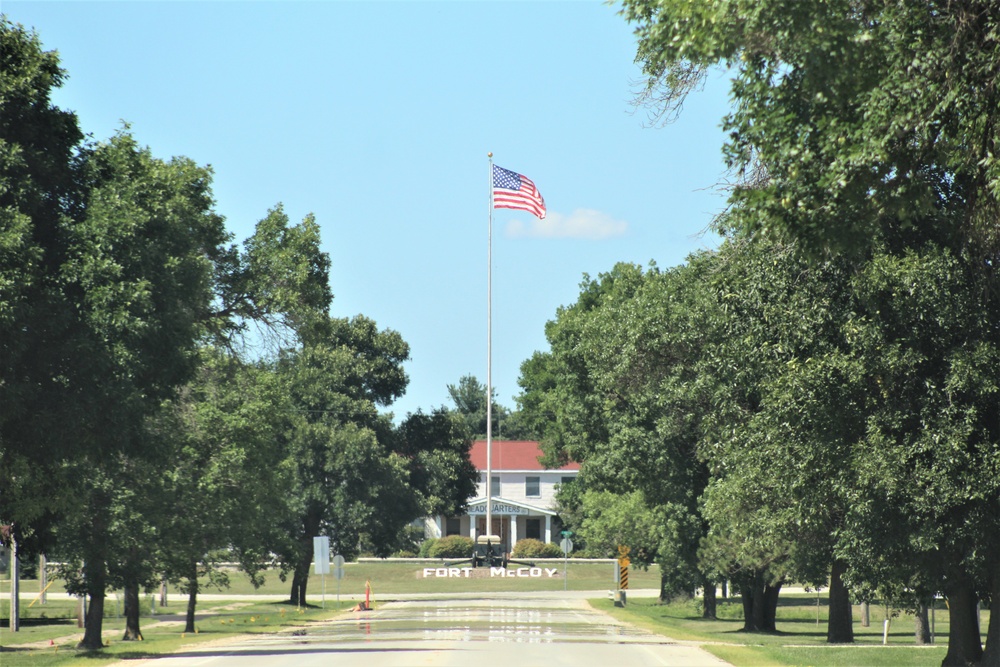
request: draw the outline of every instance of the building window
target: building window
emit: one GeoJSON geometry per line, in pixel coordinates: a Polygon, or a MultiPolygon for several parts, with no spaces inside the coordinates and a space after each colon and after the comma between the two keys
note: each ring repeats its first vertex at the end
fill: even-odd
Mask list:
{"type": "Polygon", "coordinates": [[[526,529],[525,534],[525,538],[541,539],[541,519],[535,518],[527,518],[525,522],[526,529]]]}
{"type": "Polygon", "coordinates": [[[561,479],[561,483],[562,485],[566,485],[571,483],[574,482],[576,478],[571,476],[563,476],[561,479]]]}
{"type": "MultiPolygon", "coordinates": [[[[492,476],[491,479],[490,497],[498,497],[501,495],[500,490],[500,476],[492,476]]],[[[485,473],[482,473],[480,477],[480,484],[485,484],[485,473]]]]}
{"type": "Polygon", "coordinates": [[[461,534],[461,521],[460,517],[448,517],[446,523],[446,528],[445,535],[448,536],[461,534]]]}
{"type": "Polygon", "coordinates": [[[540,497],[540,477],[536,476],[529,476],[525,478],[525,495],[528,497],[540,497]]]}

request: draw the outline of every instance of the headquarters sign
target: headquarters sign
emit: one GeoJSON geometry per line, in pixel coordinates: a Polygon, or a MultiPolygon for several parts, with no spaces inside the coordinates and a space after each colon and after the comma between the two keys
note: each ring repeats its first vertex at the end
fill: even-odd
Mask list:
{"type": "MultiPolygon", "coordinates": [[[[526,509],[517,505],[498,502],[492,503],[492,514],[497,515],[526,515],[530,512],[526,509]]],[[[482,515],[486,514],[486,502],[481,502],[468,506],[467,515],[482,515]]]]}

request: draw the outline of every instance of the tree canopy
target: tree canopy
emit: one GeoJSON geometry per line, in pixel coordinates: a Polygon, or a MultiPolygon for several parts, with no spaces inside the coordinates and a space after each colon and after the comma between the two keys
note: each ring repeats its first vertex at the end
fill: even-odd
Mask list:
{"type": "Polygon", "coordinates": [[[743,179],[732,192],[733,216],[730,223],[746,231],[765,230],[796,241],[816,254],[840,250],[864,251],[885,226],[909,230],[928,217],[952,245],[970,245],[981,258],[995,254],[1000,237],[996,223],[1000,190],[998,77],[1000,73],[996,6],[986,0],[884,3],[843,0],[832,2],[785,0],[710,2],[621,0],[622,14],[634,27],[638,42],[637,59],[647,76],[646,99],[669,119],[714,66],[732,73],[733,111],[723,120],[730,137],[724,148],[728,163],[743,179]]]}

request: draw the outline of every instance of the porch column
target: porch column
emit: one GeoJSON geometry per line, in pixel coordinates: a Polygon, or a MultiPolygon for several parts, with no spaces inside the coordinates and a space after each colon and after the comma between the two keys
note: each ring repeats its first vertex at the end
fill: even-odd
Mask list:
{"type": "Polygon", "coordinates": [[[551,515],[545,515],[545,542],[550,544],[552,540],[551,533],[551,515]]]}
{"type": "Polygon", "coordinates": [[[512,552],[518,538],[518,515],[510,515],[510,548],[512,552]]]}
{"type": "Polygon", "coordinates": [[[476,515],[468,514],[469,524],[469,536],[474,542],[476,538],[476,523],[477,519],[476,515]]]}
{"type": "Polygon", "coordinates": [[[442,538],[444,534],[442,523],[442,515],[437,515],[434,520],[436,528],[436,534],[431,537],[442,538]]]}

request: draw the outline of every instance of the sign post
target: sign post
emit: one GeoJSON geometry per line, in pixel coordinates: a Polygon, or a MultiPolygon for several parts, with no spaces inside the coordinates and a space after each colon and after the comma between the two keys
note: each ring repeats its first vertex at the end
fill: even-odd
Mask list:
{"type": "Polygon", "coordinates": [[[333,559],[334,570],[333,571],[334,576],[337,581],[337,607],[340,608],[340,582],[344,576],[344,572],[343,567],[345,560],[343,556],[338,554],[333,559]]]}
{"type": "Polygon", "coordinates": [[[323,587],[323,607],[325,610],[325,575],[329,573],[330,569],[330,557],[329,536],[317,536],[313,538],[314,548],[314,561],[315,573],[322,575],[323,587]]]}
{"type": "Polygon", "coordinates": [[[573,548],[573,543],[570,537],[572,535],[572,531],[565,530],[560,532],[563,537],[560,543],[560,547],[564,554],[564,591],[568,589],[567,576],[568,578],[568,554],[573,548]]]}

